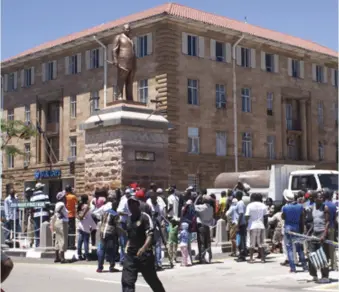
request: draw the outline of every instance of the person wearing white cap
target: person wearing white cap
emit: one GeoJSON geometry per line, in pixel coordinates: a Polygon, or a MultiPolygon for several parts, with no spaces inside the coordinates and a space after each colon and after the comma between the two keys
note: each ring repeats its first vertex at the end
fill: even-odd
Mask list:
{"type": "Polygon", "coordinates": [[[35,190],[32,195],[30,199],[30,202],[35,203],[44,203],[45,205],[46,206],[42,208],[40,207],[33,208],[34,231],[35,242],[35,246],[38,247],[40,243],[40,223],[42,223],[46,221],[49,221],[49,210],[47,206],[50,203],[49,196],[44,193],[44,189],[45,185],[39,182],[35,185],[35,190]]]}

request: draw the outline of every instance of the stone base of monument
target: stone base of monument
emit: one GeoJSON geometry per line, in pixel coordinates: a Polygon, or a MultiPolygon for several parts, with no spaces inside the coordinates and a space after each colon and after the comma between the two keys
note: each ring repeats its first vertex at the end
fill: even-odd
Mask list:
{"type": "Polygon", "coordinates": [[[166,118],[143,105],[143,104],[123,100],[115,102],[110,106],[94,113],[79,127],[85,131],[85,180],[89,188],[99,185],[108,183],[117,186],[126,186],[133,182],[137,182],[142,186],[148,187],[150,182],[154,182],[160,187],[167,187],[169,170],[168,155],[168,133],[169,123],[166,118]]]}

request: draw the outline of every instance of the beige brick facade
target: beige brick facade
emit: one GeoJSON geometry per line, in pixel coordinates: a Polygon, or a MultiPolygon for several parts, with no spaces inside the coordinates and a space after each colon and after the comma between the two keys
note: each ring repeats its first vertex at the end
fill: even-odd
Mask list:
{"type": "MultiPolygon", "coordinates": [[[[152,33],[151,54],[138,59],[134,88],[134,99],[138,100],[138,80],[148,79],[148,107],[156,106],[150,100],[155,99],[162,101],[160,108],[175,127],[169,132],[170,182],[176,183],[179,188],[184,188],[195,178],[201,187],[211,187],[215,178],[220,172],[234,171],[234,135],[232,63],[212,60],[212,40],[233,45],[241,34],[225,31],[223,33],[208,29],[201,24],[192,25],[164,18],[147,25],[141,25],[132,31],[133,37],[152,33]],[[199,37],[198,56],[189,56],[183,52],[183,44],[186,34],[199,37]],[[199,154],[188,154],[188,127],[199,128],[199,154]],[[187,79],[198,80],[198,105],[188,105],[187,79]],[[226,156],[216,156],[216,131],[226,132],[227,149],[226,156]],[[216,84],[224,85],[226,90],[226,108],[216,109],[216,84]]],[[[269,45],[252,37],[245,37],[239,45],[253,50],[251,57],[256,59],[255,68],[246,68],[236,65],[239,170],[266,169],[270,164],[285,163],[318,164],[325,168],[336,168],[336,153],[337,131],[335,120],[335,104],[337,100],[338,90],[332,83],[333,79],[331,75],[337,67],[337,61],[332,57],[294,49],[277,44],[269,45]],[[278,72],[264,72],[261,67],[262,52],[269,53],[277,55],[278,72]],[[304,61],[304,78],[294,78],[289,75],[289,58],[304,61]],[[291,131],[286,129],[286,102],[291,103],[293,115],[303,127],[291,131]],[[242,157],[242,135],[245,131],[250,133],[252,138],[252,158],[242,157]],[[323,84],[313,81],[313,64],[326,66],[327,78],[323,84]],[[245,87],[251,90],[251,112],[242,112],[241,89],[245,87]],[[301,149],[295,160],[288,159],[288,140],[294,137],[297,142],[296,148],[301,149]],[[274,136],[274,151],[275,159],[269,160],[267,155],[267,136],[274,136]],[[267,116],[267,96],[269,92],[273,93],[273,116],[267,116]],[[318,128],[318,102],[323,103],[323,129],[318,128]],[[323,161],[319,162],[319,141],[323,144],[324,154],[323,161]]],[[[40,122],[44,131],[47,126],[47,102],[60,101],[59,135],[59,162],[52,165],[47,164],[44,153],[46,146],[42,139],[33,138],[29,141],[13,140],[20,148],[24,149],[24,143],[31,143],[31,155],[30,164],[27,170],[23,170],[23,157],[15,156],[14,169],[8,169],[7,156],[3,157],[4,169],[3,187],[12,180],[16,181],[17,188],[22,191],[24,186],[23,182],[33,173],[33,169],[63,168],[67,174],[68,158],[70,154],[70,136],[77,136],[77,154],[76,167],[83,169],[84,157],[84,134],[78,127],[90,114],[90,100],[91,92],[98,91],[100,108],[103,108],[103,67],[87,70],[86,50],[100,47],[93,41],[74,48],[22,63],[4,65],[2,75],[17,72],[17,90],[4,92],[4,114],[6,118],[8,110],[14,109],[15,119],[24,120],[25,114],[24,106],[30,105],[31,122],[35,123],[38,112],[40,113],[40,122]],[[65,56],[81,53],[81,72],[74,75],[65,75],[65,56]],[[42,63],[56,60],[57,71],[55,80],[42,82],[42,63]],[[21,87],[21,69],[34,67],[34,83],[28,88],[21,87]],[[76,95],[76,118],[70,118],[71,95],[76,95]],[[43,110],[37,111],[37,100],[43,110]]],[[[108,75],[108,104],[113,101],[113,85],[116,75],[116,69],[109,64],[108,75]]],[[[83,170],[75,173],[76,188],[83,193],[86,182],[79,176],[83,176],[83,170]]],[[[112,41],[113,35],[100,39],[107,45],[112,41]]]]}

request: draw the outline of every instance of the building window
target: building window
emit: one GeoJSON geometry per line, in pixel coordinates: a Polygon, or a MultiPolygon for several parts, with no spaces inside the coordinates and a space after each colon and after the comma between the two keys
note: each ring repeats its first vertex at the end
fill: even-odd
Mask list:
{"type": "Polygon", "coordinates": [[[137,53],[137,57],[144,57],[148,55],[148,36],[146,35],[142,35],[144,36],[139,36],[137,40],[137,45],[138,51],[135,53],[137,53]]]}
{"type": "Polygon", "coordinates": [[[318,143],[318,157],[319,161],[325,160],[324,159],[324,143],[320,141],[318,143]]]}
{"type": "Polygon", "coordinates": [[[60,149],[60,141],[59,137],[55,136],[55,137],[48,138],[46,141],[47,146],[46,144],[47,151],[46,156],[48,163],[56,163],[59,161],[60,149]]]}
{"type": "Polygon", "coordinates": [[[30,105],[25,105],[25,122],[28,123],[29,123],[31,119],[30,112],[30,105]]]}
{"type": "Polygon", "coordinates": [[[266,52],[265,57],[265,67],[267,72],[274,72],[274,55],[272,54],[267,54],[266,52]]]}
{"type": "Polygon", "coordinates": [[[188,130],[188,153],[197,154],[199,153],[200,143],[199,132],[199,128],[193,128],[189,127],[188,130]]]}
{"type": "Polygon", "coordinates": [[[216,108],[220,109],[221,108],[226,108],[226,92],[225,87],[224,85],[216,84],[216,108]]]}
{"type": "Polygon", "coordinates": [[[15,121],[14,120],[14,109],[9,109],[7,112],[7,120],[15,121]]]}
{"type": "Polygon", "coordinates": [[[90,52],[90,69],[92,69],[99,68],[100,66],[100,51],[97,47],[97,49],[92,49],[90,52]]]}
{"type": "Polygon", "coordinates": [[[219,156],[226,156],[227,152],[227,141],[226,132],[216,132],[216,155],[219,156]]]}
{"type": "Polygon", "coordinates": [[[272,116],[273,116],[273,92],[268,92],[267,95],[267,115],[272,116]]]}
{"type": "Polygon", "coordinates": [[[300,61],[295,59],[292,59],[292,77],[297,78],[301,77],[300,76],[300,61]]]}
{"type": "Polygon", "coordinates": [[[14,155],[12,154],[8,154],[7,157],[7,161],[8,167],[9,169],[14,168],[14,155]]]}
{"type": "Polygon", "coordinates": [[[28,144],[24,144],[24,166],[28,166],[30,162],[30,153],[31,147],[30,149],[30,144],[26,143],[28,144]]]}
{"type": "Polygon", "coordinates": [[[24,86],[27,87],[31,86],[32,84],[32,68],[27,68],[29,69],[24,69],[24,86]]]}
{"type": "Polygon", "coordinates": [[[90,114],[94,113],[95,111],[99,110],[100,106],[99,108],[99,99],[100,99],[98,91],[95,91],[91,93],[90,102],[90,114]]]}
{"type": "Polygon", "coordinates": [[[337,127],[338,125],[338,115],[339,117],[338,108],[338,102],[335,102],[334,105],[334,118],[336,125],[337,127]]]}
{"type": "Polygon", "coordinates": [[[267,136],[267,155],[268,159],[272,159],[271,160],[275,159],[275,136],[267,136]]]}
{"type": "Polygon", "coordinates": [[[75,137],[70,137],[70,158],[75,158],[77,155],[77,138],[75,137]]]}
{"type": "Polygon", "coordinates": [[[316,81],[320,83],[323,83],[324,81],[324,68],[322,66],[316,65],[316,81]]]}
{"type": "Polygon", "coordinates": [[[192,187],[197,191],[199,191],[199,179],[197,175],[191,174],[189,175],[188,176],[188,187],[192,187]]]}
{"type": "Polygon", "coordinates": [[[7,91],[10,92],[16,90],[17,84],[16,85],[17,80],[17,76],[16,73],[10,73],[9,75],[8,73],[7,87],[7,91]]]}
{"type": "Polygon", "coordinates": [[[286,126],[287,130],[292,130],[293,124],[293,111],[292,104],[288,103],[284,106],[286,106],[286,126]]]}
{"type": "Polygon", "coordinates": [[[70,60],[70,73],[73,74],[77,74],[78,72],[78,56],[76,55],[72,55],[74,56],[71,56],[69,60],[70,60]]]}
{"type": "Polygon", "coordinates": [[[334,85],[337,89],[338,87],[338,70],[334,70],[334,85]]]}
{"type": "Polygon", "coordinates": [[[317,112],[318,122],[318,126],[321,128],[323,128],[324,124],[324,115],[323,104],[322,102],[318,102],[317,107],[317,112]]]}
{"type": "Polygon", "coordinates": [[[146,104],[148,103],[148,80],[146,79],[142,80],[141,79],[138,83],[138,94],[139,102],[146,104]]]}
{"type": "Polygon", "coordinates": [[[188,44],[187,51],[189,56],[197,56],[198,54],[198,37],[196,36],[191,35],[187,35],[187,46],[188,44]]]}
{"type": "Polygon", "coordinates": [[[216,61],[220,62],[224,62],[226,58],[225,53],[225,44],[220,42],[216,42],[215,50],[217,51],[215,51],[216,57],[216,61]]]}
{"type": "Polygon", "coordinates": [[[297,159],[296,144],[294,139],[289,138],[288,141],[288,146],[287,144],[288,148],[288,159],[292,160],[296,160],[297,159]]]}
{"type": "Polygon", "coordinates": [[[251,112],[251,92],[249,88],[243,88],[241,89],[242,105],[242,111],[245,112],[251,112]]]}
{"type": "Polygon", "coordinates": [[[51,80],[55,79],[54,78],[54,73],[55,67],[54,69],[55,64],[52,60],[51,62],[48,62],[46,68],[46,77],[48,81],[51,80]]]}
{"type": "Polygon", "coordinates": [[[251,53],[250,49],[241,47],[241,66],[244,67],[249,68],[251,65],[251,53]]]}
{"type": "Polygon", "coordinates": [[[70,95],[70,114],[71,118],[76,118],[77,114],[77,97],[76,95],[72,95],[71,97],[70,95]]]}
{"type": "Polygon", "coordinates": [[[242,134],[242,155],[245,157],[252,157],[252,138],[250,133],[246,132],[242,134]]]}
{"type": "Polygon", "coordinates": [[[188,79],[188,104],[193,105],[199,105],[198,94],[198,80],[196,80],[188,79]]]}

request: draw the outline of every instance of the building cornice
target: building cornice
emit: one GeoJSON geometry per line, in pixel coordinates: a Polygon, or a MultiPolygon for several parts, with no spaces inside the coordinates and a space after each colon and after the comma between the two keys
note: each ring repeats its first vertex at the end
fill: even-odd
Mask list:
{"type": "MultiPolygon", "coordinates": [[[[161,13],[161,14],[141,20],[135,21],[130,23],[132,29],[143,27],[149,25],[165,20],[169,20],[189,28],[194,28],[201,31],[214,31],[222,34],[226,34],[232,36],[239,36],[243,34],[245,35],[245,40],[252,41],[255,43],[273,47],[287,52],[301,58],[308,57],[308,58],[317,62],[333,63],[338,64],[338,58],[328,55],[319,53],[294,46],[249,34],[243,33],[239,31],[210,24],[205,23],[191,19],[174,16],[166,13],[161,13]]],[[[121,25],[116,27],[109,28],[99,32],[92,33],[77,39],[73,40],[39,51],[2,62],[1,66],[3,70],[16,66],[19,66],[27,62],[30,62],[36,59],[42,58],[52,54],[59,54],[66,50],[71,49],[88,44],[93,43],[93,36],[95,36],[99,39],[103,39],[122,32],[123,28],[121,25]]]]}

